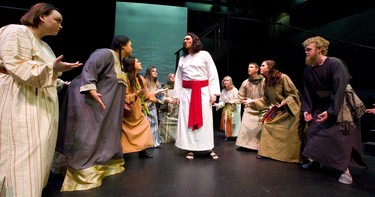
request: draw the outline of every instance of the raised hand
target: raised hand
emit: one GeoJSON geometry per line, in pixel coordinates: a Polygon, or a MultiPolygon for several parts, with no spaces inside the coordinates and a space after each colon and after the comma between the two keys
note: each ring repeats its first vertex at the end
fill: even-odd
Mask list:
{"type": "Polygon", "coordinates": [[[70,63],[61,61],[63,59],[63,55],[61,55],[55,59],[53,63],[54,63],[54,68],[53,66],[54,71],[59,72],[63,72],[68,71],[72,69],[83,65],[83,64],[78,61],[74,63],[70,63]]]}
{"type": "MultiPolygon", "coordinates": [[[[372,109],[366,109],[367,114],[368,113],[375,114],[375,108],[370,108],[372,109]]],[[[375,104],[372,105],[375,107],[375,104]]]]}

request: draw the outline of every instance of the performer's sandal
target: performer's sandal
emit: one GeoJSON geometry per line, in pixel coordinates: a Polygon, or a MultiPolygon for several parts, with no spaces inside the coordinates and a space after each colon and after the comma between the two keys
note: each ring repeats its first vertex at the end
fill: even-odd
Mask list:
{"type": "Polygon", "coordinates": [[[211,150],[210,155],[213,160],[217,160],[219,157],[213,150],[212,152],[211,150]]]}
{"type": "Polygon", "coordinates": [[[188,152],[185,157],[185,158],[189,160],[193,160],[194,158],[194,153],[192,152],[188,152]]]}

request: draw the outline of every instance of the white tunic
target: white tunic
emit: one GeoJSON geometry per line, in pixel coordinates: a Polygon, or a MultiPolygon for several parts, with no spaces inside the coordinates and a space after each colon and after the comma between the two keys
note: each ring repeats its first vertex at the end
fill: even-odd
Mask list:
{"type": "Polygon", "coordinates": [[[174,93],[173,97],[179,99],[180,99],[179,116],[177,128],[176,139],[175,146],[181,149],[193,151],[204,151],[213,149],[214,145],[214,133],[213,122],[212,105],[210,101],[210,95],[220,95],[220,84],[217,71],[216,66],[210,54],[206,51],[200,51],[198,53],[181,57],[179,61],[177,71],[175,77],[174,93]],[[193,131],[191,127],[188,129],[188,123],[191,89],[182,87],[182,80],[192,81],[195,80],[209,80],[209,85],[201,88],[202,104],[203,126],[198,129],[193,131]]]}

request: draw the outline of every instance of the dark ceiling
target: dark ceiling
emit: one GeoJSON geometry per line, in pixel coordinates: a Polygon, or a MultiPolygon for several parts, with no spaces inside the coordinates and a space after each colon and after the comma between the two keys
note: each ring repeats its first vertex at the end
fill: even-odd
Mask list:
{"type": "MultiPolygon", "coordinates": [[[[120,2],[132,2],[156,4],[188,7],[189,11],[199,11],[230,15],[257,18],[263,18],[275,17],[282,13],[286,13],[294,15],[297,20],[296,24],[305,24],[300,28],[312,28],[348,16],[358,13],[371,8],[375,6],[375,1],[371,0],[356,0],[355,2],[351,1],[335,0],[190,0],[186,1],[180,0],[128,0],[120,2]],[[302,22],[298,22],[298,20],[305,20],[302,22]]],[[[79,15],[90,13],[91,10],[98,10],[97,7],[109,8],[110,6],[115,4],[116,0],[110,0],[87,3],[81,2],[78,6],[78,2],[73,0],[48,0],[44,1],[55,5],[60,8],[65,8],[64,11],[68,9],[74,9],[74,7],[79,7],[81,12],[76,14],[79,15]]],[[[40,1],[20,0],[1,0],[0,5],[0,11],[4,9],[28,9],[30,6],[40,1]]],[[[105,14],[104,12],[100,14],[105,14]]]]}
{"type": "Polygon", "coordinates": [[[282,13],[293,15],[292,23],[296,26],[304,29],[308,29],[323,25],[330,22],[358,13],[362,12],[371,8],[375,7],[375,1],[371,0],[356,0],[355,2],[351,1],[335,0],[190,0],[186,1],[178,0],[145,0],[141,1],[133,0],[123,1],[126,2],[136,2],[168,5],[189,7],[187,8],[191,11],[204,11],[214,13],[262,19],[268,19],[271,17],[276,17],[282,13]]]}

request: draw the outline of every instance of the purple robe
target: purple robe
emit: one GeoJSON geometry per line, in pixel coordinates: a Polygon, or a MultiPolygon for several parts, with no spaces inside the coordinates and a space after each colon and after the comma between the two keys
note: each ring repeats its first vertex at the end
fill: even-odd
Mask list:
{"type": "Polygon", "coordinates": [[[121,65],[117,55],[114,51],[107,49],[99,49],[92,53],[90,57],[85,64],[81,74],[72,81],[67,90],[61,109],[59,124],[59,132],[58,151],[62,153],[66,158],[68,168],[61,191],[66,191],[85,190],[100,186],[103,178],[109,175],[119,173],[125,170],[123,166],[124,162],[120,140],[122,121],[122,117],[124,109],[125,86],[124,79],[125,75],[121,70],[121,65]],[[107,109],[102,109],[100,105],[94,100],[88,91],[96,89],[98,93],[102,94],[101,99],[107,109]]]}

